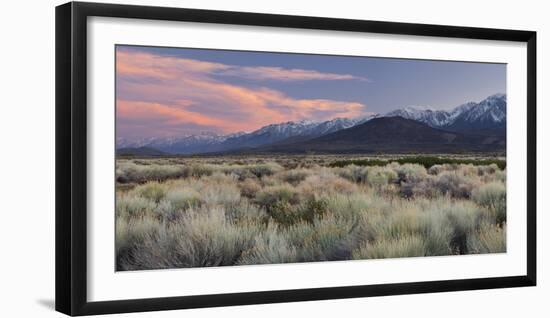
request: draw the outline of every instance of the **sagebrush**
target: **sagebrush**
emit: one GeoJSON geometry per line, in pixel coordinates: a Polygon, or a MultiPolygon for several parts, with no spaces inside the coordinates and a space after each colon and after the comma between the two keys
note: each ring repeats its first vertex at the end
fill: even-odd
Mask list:
{"type": "Polygon", "coordinates": [[[254,158],[234,160],[206,159],[159,159],[117,159],[116,228],[116,262],[118,270],[131,270],[323,261],[491,253],[506,252],[506,178],[505,163],[493,160],[473,162],[446,160],[431,160],[418,164],[418,157],[401,162],[386,159],[367,164],[361,161],[331,161],[323,158],[310,161],[304,158],[288,158],[284,163],[254,158]]]}

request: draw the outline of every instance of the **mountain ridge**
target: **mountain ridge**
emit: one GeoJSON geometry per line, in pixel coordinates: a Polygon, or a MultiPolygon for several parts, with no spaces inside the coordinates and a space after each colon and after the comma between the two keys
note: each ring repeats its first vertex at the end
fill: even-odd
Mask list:
{"type": "Polygon", "coordinates": [[[407,119],[417,120],[435,128],[442,128],[454,131],[461,131],[469,129],[498,128],[505,128],[506,116],[506,94],[497,93],[489,96],[478,103],[470,102],[460,105],[448,111],[444,110],[416,109],[413,107],[406,107],[389,112],[386,116],[400,116],[407,119]]]}
{"type": "Polygon", "coordinates": [[[458,106],[450,110],[437,110],[412,106],[403,107],[389,112],[383,115],[377,114],[355,118],[336,118],[326,121],[314,121],[304,120],[270,124],[248,133],[242,132],[226,135],[221,135],[209,132],[177,138],[149,138],[134,142],[128,141],[121,138],[117,139],[117,149],[128,148],[150,147],[166,153],[177,154],[189,154],[223,152],[241,148],[254,148],[274,144],[289,144],[315,138],[360,125],[376,118],[393,117],[397,116],[423,123],[433,128],[442,129],[453,132],[465,132],[472,133],[482,136],[492,136],[501,137],[505,135],[506,121],[506,94],[494,94],[477,103],[469,102],[458,106]]]}
{"type": "Polygon", "coordinates": [[[398,153],[409,152],[432,153],[444,152],[448,153],[500,151],[505,150],[505,139],[491,136],[470,135],[431,127],[427,124],[397,116],[376,118],[359,125],[305,141],[281,145],[271,145],[250,149],[235,150],[231,153],[372,153],[379,152],[398,153]]]}

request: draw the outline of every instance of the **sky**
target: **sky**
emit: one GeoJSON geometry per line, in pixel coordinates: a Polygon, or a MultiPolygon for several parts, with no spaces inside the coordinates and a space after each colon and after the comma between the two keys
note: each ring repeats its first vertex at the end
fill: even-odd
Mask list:
{"type": "Polygon", "coordinates": [[[343,56],[173,48],[116,45],[116,110],[117,138],[134,139],[157,137],[177,137],[205,133],[227,134],[239,132],[249,132],[269,124],[302,120],[322,121],[340,117],[352,118],[387,112],[407,106],[413,106],[447,110],[470,101],[478,102],[495,93],[506,93],[506,64],[343,56]]]}

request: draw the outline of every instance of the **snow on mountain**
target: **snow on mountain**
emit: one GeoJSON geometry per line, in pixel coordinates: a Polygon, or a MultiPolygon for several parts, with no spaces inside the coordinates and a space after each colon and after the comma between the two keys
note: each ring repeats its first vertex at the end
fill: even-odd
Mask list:
{"type": "Polygon", "coordinates": [[[498,123],[503,122],[506,118],[506,95],[500,94],[496,94],[489,97],[478,104],[472,107],[466,112],[465,111],[461,117],[470,122],[479,121],[492,121],[498,123]]]}
{"type": "Polygon", "coordinates": [[[356,118],[337,118],[330,120],[322,122],[316,123],[316,125],[302,131],[299,135],[310,136],[319,136],[331,133],[340,130],[350,128],[354,126],[365,122],[369,120],[378,116],[378,114],[374,115],[370,115],[356,118]]]}
{"type": "Polygon", "coordinates": [[[507,102],[506,95],[502,94],[495,94],[468,109],[468,111],[462,112],[448,127],[449,129],[456,130],[493,130],[497,129],[503,131],[506,125],[506,110],[507,102]]]}
{"type": "Polygon", "coordinates": [[[448,121],[449,119],[449,124],[455,121],[457,117],[466,112],[467,112],[477,105],[475,102],[469,102],[456,107],[455,108],[448,112],[449,116],[448,121]]]}
{"type": "Polygon", "coordinates": [[[385,117],[399,116],[408,119],[419,121],[433,127],[440,127],[448,124],[451,116],[449,112],[440,110],[435,110],[423,107],[413,106],[409,106],[404,108],[395,110],[385,115],[385,117]]]}
{"type": "Polygon", "coordinates": [[[209,132],[188,136],[165,138],[146,138],[132,141],[122,138],[117,138],[116,143],[117,149],[128,148],[149,147],[169,153],[187,154],[225,151],[240,148],[251,148],[276,143],[301,141],[325,135],[362,124],[374,118],[398,116],[424,123],[432,127],[454,131],[503,129],[506,122],[506,94],[495,94],[478,103],[470,102],[459,106],[449,111],[432,109],[427,107],[410,106],[395,110],[383,115],[378,114],[352,118],[338,118],[320,122],[308,120],[292,121],[267,125],[249,133],[241,132],[228,135],[221,135],[209,132]]]}
{"type": "Polygon", "coordinates": [[[406,107],[392,111],[386,114],[385,117],[397,116],[422,122],[432,127],[453,130],[478,129],[488,129],[501,128],[506,122],[506,94],[496,94],[488,97],[479,103],[471,102],[461,105],[449,111],[440,110],[436,110],[420,107],[406,107]]]}
{"type": "Polygon", "coordinates": [[[250,133],[228,139],[222,143],[222,147],[229,149],[254,147],[283,141],[290,138],[309,137],[315,137],[341,129],[347,128],[353,126],[352,120],[343,118],[339,118],[328,121],[320,122],[307,120],[293,121],[268,125],[250,133]]]}
{"type": "Polygon", "coordinates": [[[297,121],[293,121],[265,126],[249,134],[252,135],[258,135],[271,134],[269,135],[285,138],[300,136],[319,136],[340,130],[350,128],[360,123],[363,123],[379,115],[370,115],[365,117],[353,118],[335,118],[331,120],[321,122],[305,120],[297,121]]]}
{"type": "Polygon", "coordinates": [[[196,135],[185,136],[181,137],[159,138],[146,138],[132,141],[121,138],[117,138],[117,148],[150,147],[170,153],[188,154],[193,153],[223,151],[238,148],[254,147],[258,146],[282,141],[292,138],[311,138],[320,136],[340,130],[352,127],[356,125],[367,121],[379,115],[370,115],[365,117],[353,118],[337,118],[330,120],[321,122],[308,120],[292,121],[281,123],[267,125],[249,133],[242,132],[226,135],[219,135],[212,133],[203,133],[196,135]]]}
{"type": "Polygon", "coordinates": [[[319,122],[304,120],[300,121],[291,121],[283,123],[273,124],[263,127],[257,130],[250,133],[250,135],[259,135],[270,134],[276,136],[287,137],[297,135],[301,135],[313,129],[319,125],[319,122]]]}
{"type": "Polygon", "coordinates": [[[116,140],[116,147],[119,148],[127,148],[134,147],[136,148],[145,146],[160,138],[153,137],[147,138],[131,139],[119,137],[116,140]]]}
{"type": "Polygon", "coordinates": [[[146,138],[131,140],[121,138],[117,138],[117,142],[116,144],[117,148],[126,148],[149,147],[155,148],[161,150],[168,150],[175,147],[178,148],[182,148],[199,145],[206,145],[219,144],[231,136],[224,136],[209,132],[205,132],[201,134],[178,137],[168,137],[164,138],[160,137],[154,138],[146,138]]]}

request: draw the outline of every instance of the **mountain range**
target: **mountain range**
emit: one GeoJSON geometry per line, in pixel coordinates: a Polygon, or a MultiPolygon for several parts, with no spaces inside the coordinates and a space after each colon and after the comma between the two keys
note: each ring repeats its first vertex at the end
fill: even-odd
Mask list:
{"type": "Polygon", "coordinates": [[[358,125],[329,134],[299,142],[287,143],[277,143],[249,149],[235,149],[232,153],[287,153],[291,154],[308,153],[376,153],[380,152],[387,153],[444,153],[500,151],[505,149],[505,136],[484,135],[460,133],[431,127],[421,122],[397,116],[392,117],[379,117],[358,125]]]}
{"type": "Polygon", "coordinates": [[[459,106],[449,111],[426,109],[415,107],[407,107],[393,111],[385,115],[387,117],[397,116],[418,121],[426,124],[432,127],[453,131],[482,130],[492,130],[496,131],[501,130],[503,134],[506,126],[506,106],[507,102],[505,94],[495,94],[478,103],[470,102],[459,106]]]}
{"type": "Polygon", "coordinates": [[[241,152],[293,152],[314,151],[323,152],[418,151],[426,152],[461,151],[490,151],[503,150],[505,146],[506,118],[506,94],[494,94],[478,103],[470,102],[456,107],[449,111],[410,106],[398,109],[382,115],[378,114],[357,118],[337,118],[324,122],[306,121],[293,121],[268,125],[249,133],[244,132],[227,135],[219,135],[212,133],[206,133],[178,138],[153,138],[134,141],[129,141],[121,138],[117,139],[117,154],[154,155],[155,150],[159,154],[183,154],[241,152]]]}

